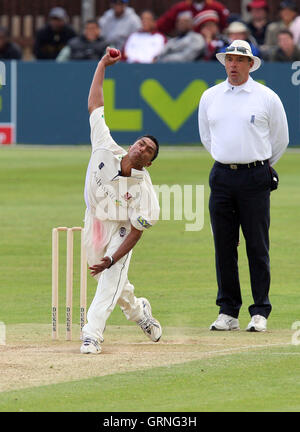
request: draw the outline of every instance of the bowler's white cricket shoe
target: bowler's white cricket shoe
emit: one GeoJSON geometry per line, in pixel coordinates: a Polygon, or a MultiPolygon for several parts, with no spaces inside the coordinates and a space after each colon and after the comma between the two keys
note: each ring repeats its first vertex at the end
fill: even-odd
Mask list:
{"type": "Polygon", "coordinates": [[[140,320],[136,322],[141,328],[146,335],[154,342],[158,342],[161,337],[162,333],[162,329],[160,323],[152,316],[152,312],[151,307],[149,301],[145,298],[140,298],[141,302],[142,301],[144,316],[145,317],[140,320]]]}
{"type": "Polygon", "coordinates": [[[235,318],[229,315],[223,314],[219,314],[219,315],[215,322],[211,323],[210,330],[225,331],[235,330],[239,330],[240,328],[238,319],[235,318]]]}
{"type": "Polygon", "coordinates": [[[251,320],[246,329],[247,331],[256,332],[262,332],[266,331],[267,327],[267,319],[264,317],[260,315],[256,315],[252,316],[251,320]]]}
{"type": "Polygon", "coordinates": [[[81,346],[80,351],[83,354],[97,354],[101,353],[101,347],[99,342],[95,339],[89,337],[85,337],[81,346]]]}

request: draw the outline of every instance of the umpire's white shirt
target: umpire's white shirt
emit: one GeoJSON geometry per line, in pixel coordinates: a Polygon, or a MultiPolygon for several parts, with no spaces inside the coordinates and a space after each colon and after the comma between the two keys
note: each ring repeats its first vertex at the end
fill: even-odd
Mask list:
{"type": "Polygon", "coordinates": [[[255,81],[249,76],[248,81],[241,86],[231,86],[228,80],[205,91],[201,98],[199,106],[199,130],[202,143],[216,161],[226,164],[237,163],[244,164],[256,161],[269,159],[271,165],[275,164],[284,152],[289,142],[287,118],[281,101],[277,94],[269,88],[255,81]]]}

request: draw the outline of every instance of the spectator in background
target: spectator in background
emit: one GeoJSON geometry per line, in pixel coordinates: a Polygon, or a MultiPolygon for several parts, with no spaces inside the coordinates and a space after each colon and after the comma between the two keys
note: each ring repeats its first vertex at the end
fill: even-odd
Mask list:
{"type": "Polygon", "coordinates": [[[227,21],[229,14],[228,10],[221,2],[208,0],[200,2],[195,1],[191,0],[186,0],[175,4],[160,17],[157,22],[157,27],[158,31],[169,35],[173,33],[175,29],[176,21],[179,14],[185,11],[190,11],[194,17],[198,14],[203,11],[209,10],[213,10],[218,14],[219,20],[219,24],[222,31],[227,25],[227,21]]]}
{"type": "Polygon", "coordinates": [[[177,16],[176,23],[176,37],[170,39],[165,46],[163,51],[157,59],[158,62],[190,62],[198,59],[203,55],[205,47],[205,42],[203,37],[199,34],[193,31],[193,17],[191,11],[184,11],[177,16]]]}
{"type": "Polygon", "coordinates": [[[269,56],[266,60],[280,62],[292,62],[300,60],[300,48],[295,45],[293,35],[290,31],[285,29],[280,31],[277,36],[278,42],[278,46],[269,56]]]}
{"type": "Polygon", "coordinates": [[[132,33],[125,44],[123,56],[128,63],[152,63],[156,57],[160,55],[164,48],[166,41],[165,36],[155,30],[156,28],[156,21],[153,11],[145,10],[140,15],[142,26],[140,31],[132,33]]]}
{"type": "Polygon", "coordinates": [[[17,59],[21,59],[22,55],[22,51],[18,45],[10,41],[9,37],[8,32],[5,28],[1,27],[0,28],[0,59],[2,60],[17,59]]]}
{"type": "Polygon", "coordinates": [[[102,30],[102,34],[105,39],[110,41],[111,46],[113,46],[118,49],[122,51],[124,47],[126,41],[129,36],[133,33],[137,31],[141,28],[141,21],[139,17],[135,12],[133,8],[127,6],[128,0],[111,0],[111,8],[103,14],[99,21],[100,26],[102,30]]]}
{"type": "Polygon", "coordinates": [[[254,0],[247,5],[247,9],[251,15],[251,18],[247,25],[251,35],[255,38],[257,45],[263,45],[265,40],[266,29],[269,23],[268,20],[268,12],[269,8],[267,2],[264,0],[254,0]]]}
{"type": "Polygon", "coordinates": [[[70,39],[76,36],[75,31],[71,27],[67,25],[68,19],[67,13],[62,7],[56,7],[51,9],[49,15],[49,20],[48,24],[37,32],[33,51],[36,58],[39,59],[56,59],[57,56],[62,49],[67,43],[70,39]]]}
{"type": "Polygon", "coordinates": [[[294,37],[294,42],[299,45],[300,41],[300,18],[298,15],[297,7],[294,1],[287,0],[280,3],[279,12],[281,20],[277,22],[270,23],[267,27],[266,32],[265,44],[268,49],[277,48],[277,38],[278,32],[282,30],[287,29],[291,31],[294,37]]]}
{"type": "Polygon", "coordinates": [[[215,10],[206,10],[201,12],[194,17],[194,31],[199,32],[203,37],[205,41],[205,50],[203,58],[205,60],[216,60],[215,54],[230,43],[225,36],[220,33],[219,21],[219,17],[215,10]]]}
{"type": "MultiPolygon", "coordinates": [[[[250,34],[249,30],[245,24],[241,22],[237,21],[231,23],[225,31],[227,35],[229,40],[229,44],[236,40],[243,40],[248,42],[251,48],[251,50],[254,56],[260,56],[260,52],[256,44],[256,40],[250,34]]],[[[224,48],[219,51],[221,52],[225,52],[226,48],[224,46],[224,48]]]]}
{"type": "Polygon", "coordinates": [[[105,53],[108,43],[101,35],[101,30],[98,21],[93,19],[86,21],[84,28],[83,34],[74,38],[70,39],[67,45],[62,50],[57,57],[56,61],[61,62],[71,60],[100,60],[105,53]]]}

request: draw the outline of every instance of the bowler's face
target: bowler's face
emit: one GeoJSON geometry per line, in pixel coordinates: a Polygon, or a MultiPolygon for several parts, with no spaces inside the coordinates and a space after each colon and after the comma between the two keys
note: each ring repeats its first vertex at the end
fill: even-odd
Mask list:
{"type": "Polygon", "coordinates": [[[240,55],[236,55],[226,54],[225,59],[225,67],[229,82],[233,85],[240,85],[244,83],[248,80],[250,70],[253,65],[254,61],[253,60],[249,61],[249,57],[240,55]]]}
{"type": "Polygon", "coordinates": [[[128,154],[131,161],[133,165],[136,169],[140,169],[143,167],[147,167],[151,165],[152,158],[153,158],[156,152],[156,145],[150,138],[146,137],[142,137],[135,142],[129,149],[128,154]]]}

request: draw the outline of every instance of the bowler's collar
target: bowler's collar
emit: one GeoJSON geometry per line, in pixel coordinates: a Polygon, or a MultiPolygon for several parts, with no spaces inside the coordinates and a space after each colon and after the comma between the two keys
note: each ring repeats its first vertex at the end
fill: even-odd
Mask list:
{"type": "MultiPolygon", "coordinates": [[[[138,170],[133,168],[131,170],[131,176],[127,177],[128,179],[132,178],[133,179],[139,180],[143,180],[146,173],[146,171],[143,167],[142,170],[138,170]]],[[[114,176],[112,180],[116,180],[117,178],[121,176],[122,177],[121,165],[122,157],[123,159],[124,155],[118,155],[116,156],[115,156],[119,163],[118,164],[118,173],[114,176]]]]}
{"type": "Polygon", "coordinates": [[[131,171],[131,177],[138,179],[143,179],[145,175],[145,169],[139,170],[132,168],[131,171]]]}

